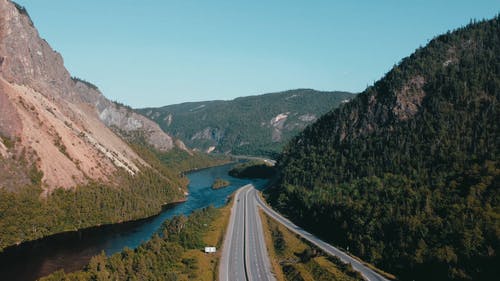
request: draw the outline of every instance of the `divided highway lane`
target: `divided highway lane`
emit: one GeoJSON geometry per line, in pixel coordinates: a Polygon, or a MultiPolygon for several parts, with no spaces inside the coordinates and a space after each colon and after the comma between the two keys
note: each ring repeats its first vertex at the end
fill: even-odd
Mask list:
{"type": "Polygon", "coordinates": [[[263,231],[254,194],[256,191],[252,185],[245,185],[236,192],[229,223],[226,233],[222,251],[221,261],[219,269],[219,281],[250,281],[265,280],[274,281],[275,279],[271,272],[271,268],[263,234],[263,231]]]}
{"type": "Polygon", "coordinates": [[[244,225],[245,219],[244,198],[243,187],[238,190],[235,194],[229,222],[226,232],[222,250],[221,261],[219,268],[219,281],[246,281],[247,279],[245,267],[244,238],[244,233],[245,229],[244,225]]]}
{"type": "Polygon", "coordinates": [[[269,215],[292,231],[310,242],[329,254],[340,258],[343,262],[352,264],[353,269],[361,273],[366,280],[371,281],[389,281],[387,279],[361,263],[347,254],[325,242],[299,227],[273,210],[261,199],[253,185],[245,185],[236,192],[229,223],[226,233],[222,251],[221,261],[219,269],[219,281],[256,281],[265,280],[274,281],[275,279],[272,273],[268,254],[265,243],[261,221],[258,211],[258,206],[269,215]]]}
{"type": "Polygon", "coordinates": [[[299,227],[273,210],[265,203],[262,200],[253,186],[251,187],[254,201],[270,216],[293,232],[299,235],[324,251],[329,254],[337,257],[345,263],[349,263],[352,265],[353,269],[361,273],[366,280],[370,281],[390,281],[371,269],[364,265],[360,262],[347,254],[325,242],[299,227]]]}
{"type": "Polygon", "coordinates": [[[271,266],[265,242],[261,219],[258,210],[257,203],[255,199],[257,195],[257,191],[252,185],[245,190],[246,210],[246,223],[247,227],[246,238],[246,250],[247,256],[246,263],[248,271],[249,280],[275,280],[275,279],[271,272],[271,266]]]}

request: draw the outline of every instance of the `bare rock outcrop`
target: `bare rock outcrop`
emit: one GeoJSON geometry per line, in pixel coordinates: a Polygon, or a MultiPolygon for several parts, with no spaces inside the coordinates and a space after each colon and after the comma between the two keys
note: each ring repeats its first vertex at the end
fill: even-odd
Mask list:
{"type": "Polygon", "coordinates": [[[0,157],[3,158],[7,158],[9,156],[7,147],[4,145],[6,144],[4,144],[2,139],[0,139],[0,157]]]}
{"type": "MultiPolygon", "coordinates": [[[[115,130],[116,133],[121,134],[125,137],[132,135],[140,134],[146,140],[148,144],[161,151],[167,151],[171,149],[175,146],[173,139],[160,128],[156,123],[145,117],[136,113],[130,108],[111,101],[103,96],[96,86],[84,81],[74,78],[75,87],[82,102],[90,104],[94,106],[100,119],[109,127],[115,130]]],[[[181,149],[189,150],[183,147],[181,149]]]]}
{"type": "Polygon", "coordinates": [[[426,94],[423,89],[423,85],[425,84],[425,79],[419,75],[409,80],[396,94],[396,103],[393,109],[393,113],[401,120],[405,120],[410,118],[417,113],[422,101],[426,94]]]}
{"type": "Polygon", "coordinates": [[[49,91],[52,96],[70,95],[72,92],[70,88],[71,82],[70,76],[63,64],[63,60],[61,55],[53,50],[46,41],[40,38],[38,32],[34,27],[32,22],[25,10],[21,10],[19,6],[7,0],[2,0],[0,3],[0,13],[1,17],[0,26],[0,36],[1,40],[0,49],[1,66],[0,70],[1,76],[11,83],[21,85],[28,85],[33,89],[41,93],[45,93],[49,91]]]}

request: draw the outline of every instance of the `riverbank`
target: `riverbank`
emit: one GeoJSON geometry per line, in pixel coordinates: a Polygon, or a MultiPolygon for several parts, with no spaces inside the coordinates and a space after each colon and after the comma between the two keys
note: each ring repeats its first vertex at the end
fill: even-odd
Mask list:
{"type": "Polygon", "coordinates": [[[45,190],[39,186],[34,185],[23,187],[20,191],[15,193],[0,189],[0,250],[24,242],[35,240],[55,234],[96,226],[135,220],[151,216],[161,212],[163,204],[170,202],[185,198],[184,190],[188,183],[187,180],[167,172],[162,174],[151,167],[142,167],[141,172],[134,175],[129,174],[123,170],[118,171],[107,183],[99,182],[89,182],[71,189],[58,188],[45,198],[40,198],[45,190]]]}
{"type": "Polygon", "coordinates": [[[135,251],[129,250],[107,257],[102,254],[93,257],[85,269],[70,273],[66,273],[62,270],[53,273],[39,280],[42,281],[58,281],[64,279],[93,280],[97,276],[104,274],[111,280],[125,280],[132,279],[149,280],[153,277],[164,276],[175,276],[176,280],[194,280],[209,281],[216,280],[217,269],[220,258],[220,251],[213,253],[205,253],[201,250],[206,246],[215,247],[220,250],[231,211],[230,203],[220,208],[209,207],[195,212],[188,217],[181,216],[175,217],[163,223],[158,235],[138,247],[135,251]],[[145,262],[149,266],[140,266],[145,262]]]}
{"type": "Polygon", "coordinates": [[[162,211],[159,213],[143,218],[127,221],[99,225],[78,229],[65,231],[42,237],[42,238],[37,239],[24,242],[4,248],[0,255],[7,255],[14,250],[18,250],[23,247],[30,247],[35,246],[42,241],[58,240],[62,239],[66,236],[71,235],[79,235],[77,236],[85,235],[86,232],[90,232],[99,229],[103,230],[106,228],[114,228],[129,227],[143,223],[157,217],[164,211],[174,207],[187,201],[187,198],[186,198],[172,202],[167,203],[162,206],[162,211]]]}
{"type": "Polygon", "coordinates": [[[181,176],[185,176],[191,173],[198,172],[216,167],[224,166],[229,165],[233,165],[239,163],[240,160],[229,160],[229,161],[221,163],[216,164],[216,165],[204,167],[202,168],[194,168],[181,172],[181,176]]]}
{"type": "MultiPolygon", "coordinates": [[[[193,167],[193,160],[200,159],[200,164],[207,168],[227,164],[230,160],[220,157],[197,156],[192,159],[178,159],[175,168],[168,170],[166,165],[150,155],[147,159],[154,163],[153,168],[143,167],[142,172],[134,176],[118,171],[114,179],[115,184],[92,182],[69,190],[57,189],[47,198],[40,200],[41,187],[29,186],[18,193],[13,193],[0,189],[0,253],[7,249],[55,235],[114,224],[147,219],[155,216],[162,212],[166,204],[173,204],[187,200],[189,179],[184,175],[188,173],[188,169],[181,177],[175,169],[183,167],[193,167]]],[[[162,154],[162,161],[172,161],[172,155],[162,154]]],[[[148,155],[143,151],[142,155],[148,155]]]]}
{"type": "Polygon", "coordinates": [[[108,255],[120,252],[125,248],[135,249],[145,242],[151,239],[161,226],[164,221],[178,215],[188,215],[196,210],[210,206],[221,207],[225,205],[228,196],[240,186],[250,183],[262,187],[267,182],[263,180],[251,180],[232,178],[227,173],[233,164],[228,164],[205,169],[187,174],[189,195],[183,199],[188,199],[184,203],[176,204],[171,208],[167,207],[158,215],[128,223],[88,228],[80,232],[71,232],[66,236],[54,235],[47,239],[40,239],[30,244],[20,244],[28,247],[17,247],[8,256],[0,253],[0,279],[13,281],[20,280],[34,280],[58,270],[63,269],[67,272],[79,270],[89,263],[91,258],[103,251],[108,255]],[[219,190],[212,190],[211,185],[217,176],[231,181],[232,185],[219,190]]]}
{"type": "Polygon", "coordinates": [[[232,204],[231,203],[234,197],[234,192],[228,199],[225,206],[220,208],[219,216],[208,226],[208,231],[203,236],[204,245],[216,247],[216,253],[210,254],[206,254],[198,249],[194,249],[186,251],[183,256],[183,259],[192,260],[196,260],[197,267],[193,267],[189,280],[194,279],[202,281],[212,281],[217,279],[222,247],[231,211],[232,204]]]}

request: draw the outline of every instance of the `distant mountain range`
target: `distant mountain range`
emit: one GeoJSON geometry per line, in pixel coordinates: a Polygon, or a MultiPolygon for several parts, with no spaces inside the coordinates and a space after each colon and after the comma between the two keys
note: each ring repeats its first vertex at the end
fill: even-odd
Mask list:
{"type": "Polygon", "coordinates": [[[356,255],[398,276],[399,280],[493,280],[498,278],[500,237],[500,17],[491,20],[478,22],[437,37],[395,66],[385,77],[339,108],[323,116],[288,143],[278,161],[280,177],[275,188],[268,190],[269,198],[274,205],[296,221],[356,255]]]}
{"type": "Polygon", "coordinates": [[[322,115],[338,106],[351,100],[355,95],[347,92],[324,92],[307,89],[298,89],[289,91],[237,98],[229,101],[216,101],[192,102],[156,108],[146,108],[136,110],[140,113],[158,123],[165,132],[183,141],[190,147],[209,152],[229,153],[237,155],[263,155],[268,156],[277,154],[285,143],[322,115]]]}

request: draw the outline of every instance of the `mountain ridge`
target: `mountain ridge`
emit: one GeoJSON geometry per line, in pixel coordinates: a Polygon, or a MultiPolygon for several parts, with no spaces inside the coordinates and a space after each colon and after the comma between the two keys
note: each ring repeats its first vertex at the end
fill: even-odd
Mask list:
{"type": "Polygon", "coordinates": [[[218,100],[195,102],[189,102],[157,108],[151,108],[135,109],[140,113],[158,123],[163,130],[184,141],[189,146],[203,151],[236,154],[249,154],[270,156],[276,154],[284,143],[320,116],[338,105],[351,99],[355,95],[347,92],[328,92],[309,89],[296,89],[280,92],[235,98],[231,100],[218,100]]]}

